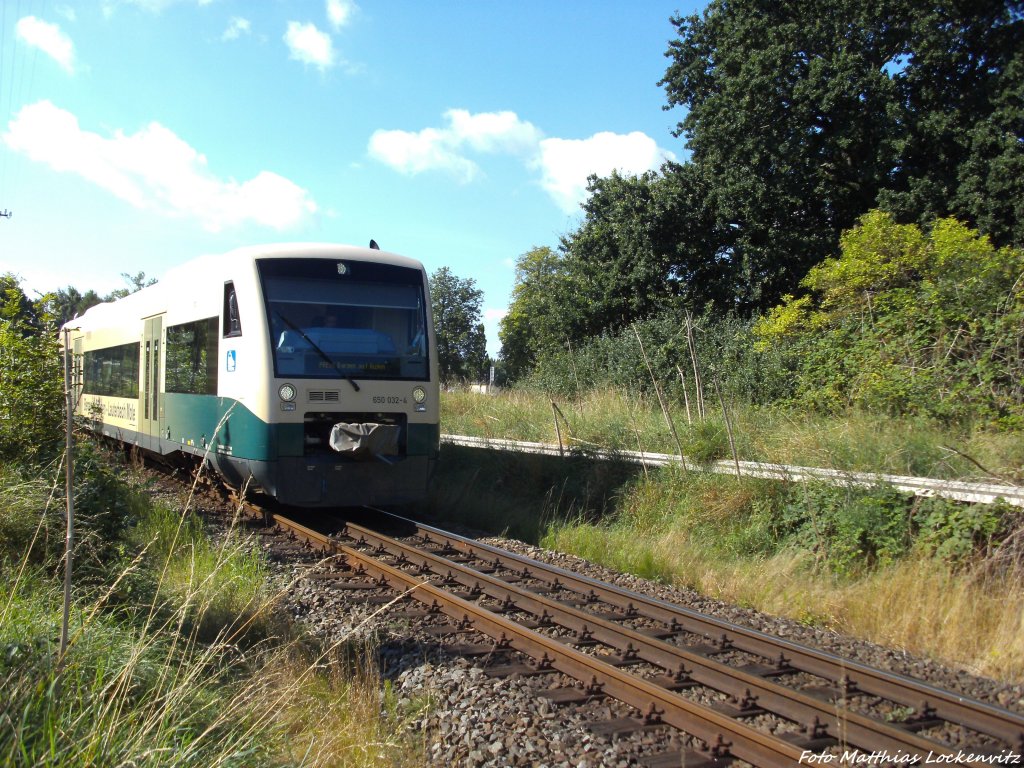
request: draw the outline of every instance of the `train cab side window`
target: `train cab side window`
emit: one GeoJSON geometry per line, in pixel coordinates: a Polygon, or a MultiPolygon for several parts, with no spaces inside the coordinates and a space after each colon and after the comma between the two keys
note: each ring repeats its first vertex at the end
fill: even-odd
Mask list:
{"type": "Polygon", "coordinates": [[[222,334],[224,338],[241,336],[242,334],[236,294],[233,283],[229,281],[225,283],[224,296],[223,319],[223,330],[222,334]]]}

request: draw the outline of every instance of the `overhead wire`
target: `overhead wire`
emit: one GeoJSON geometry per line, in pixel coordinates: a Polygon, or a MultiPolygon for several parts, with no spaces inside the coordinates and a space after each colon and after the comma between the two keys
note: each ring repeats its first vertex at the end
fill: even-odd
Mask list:
{"type": "MultiPolygon", "coordinates": [[[[33,46],[30,62],[28,66],[28,81],[27,92],[25,86],[26,67],[24,61],[22,66],[18,86],[16,101],[18,108],[23,107],[32,94],[34,88],[36,67],[40,50],[39,46],[33,46]]],[[[25,158],[19,154],[14,161],[15,165],[11,177],[12,194],[18,194],[25,168],[26,162],[25,158]]],[[[31,14],[40,19],[45,18],[46,6],[46,0],[40,0],[39,10],[31,14]]],[[[32,11],[32,0],[29,0],[29,10],[32,11]]],[[[15,108],[13,104],[11,108],[12,113],[15,108]]]]}
{"type": "MultiPolygon", "coordinates": [[[[3,98],[5,77],[9,72],[6,62],[7,36],[7,4],[0,1],[0,134],[1,136],[7,123],[8,112],[4,107],[3,98]]],[[[2,208],[6,200],[6,169],[8,152],[1,142],[0,145],[0,208],[2,208]]]]}
{"type": "MultiPolygon", "coordinates": [[[[9,44],[7,40],[8,19],[7,10],[10,3],[0,2],[2,9],[0,16],[0,137],[5,133],[14,117],[14,112],[33,91],[39,47],[34,45],[30,59],[21,53],[17,32],[13,31],[9,44]],[[9,63],[6,53],[6,48],[10,48],[9,63]],[[8,96],[4,107],[4,91],[8,96]],[[26,76],[28,90],[26,95],[26,76]]],[[[24,169],[25,159],[8,149],[0,138],[0,210],[11,210],[15,208],[24,169]]],[[[33,0],[28,0],[28,6],[24,13],[22,0],[18,0],[11,29],[16,29],[17,22],[29,15],[40,19],[45,14],[46,2],[42,0],[37,12],[33,7],[33,0]]]]}

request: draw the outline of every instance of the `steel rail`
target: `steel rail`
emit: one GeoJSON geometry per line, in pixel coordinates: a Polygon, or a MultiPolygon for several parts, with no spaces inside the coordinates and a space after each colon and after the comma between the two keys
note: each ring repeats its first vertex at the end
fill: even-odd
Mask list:
{"type": "MultiPolygon", "coordinates": [[[[426,552],[353,523],[348,523],[346,534],[360,545],[375,545],[408,563],[431,569],[437,575],[498,600],[511,599],[514,608],[570,630],[579,638],[585,638],[631,654],[662,669],[670,676],[677,670],[687,679],[733,696],[735,701],[747,702],[747,709],[759,708],[800,724],[805,732],[829,736],[837,742],[850,743],[869,751],[887,750],[893,754],[903,752],[919,756],[922,761],[930,755],[954,756],[956,752],[945,746],[898,727],[868,717],[744,671],[618,625],[546,596],[537,594],[441,556],[426,552]]],[[[736,714],[743,717],[742,704],[736,714]]]]}
{"type": "Polygon", "coordinates": [[[1024,716],[964,695],[953,693],[902,675],[873,668],[861,663],[700,613],[694,610],[649,597],[516,554],[381,510],[374,511],[415,527],[420,536],[478,557],[484,552],[506,563],[515,563],[529,569],[535,578],[573,590],[584,595],[591,591],[619,609],[637,611],[641,616],[690,633],[726,641],[735,649],[757,655],[773,663],[782,658],[791,667],[853,688],[858,692],[878,696],[902,705],[934,713],[934,717],[964,726],[992,737],[1024,753],[1024,716]]]}
{"type": "Polygon", "coordinates": [[[410,597],[439,610],[455,620],[465,623],[495,639],[500,646],[522,652],[539,661],[541,668],[562,672],[573,678],[601,689],[604,693],[645,713],[652,723],[665,723],[696,737],[706,744],[712,756],[720,758],[732,756],[766,768],[788,768],[799,763],[804,750],[789,742],[746,725],[730,717],[676,695],[662,686],[629,674],[599,659],[568,647],[563,643],[520,625],[349,546],[331,540],[326,536],[275,513],[268,513],[267,517],[326,551],[331,551],[344,557],[350,567],[359,567],[384,579],[382,586],[409,593],[410,597]]]}
{"type": "MultiPolygon", "coordinates": [[[[871,487],[881,484],[888,484],[899,490],[921,496],[938,496],[966,502],[981,503],[992,503],[1000,499],[1013,506],[1024,507],[1024,487],[1007,484],[983,483],[831,469],[748,461],[738,461],[739,475],[787,481],[817,480],[838,485],[871,487]]],[[[692,471],[709,471],[721,474],[737,474],[737,462],[721,461],[708,465],[699,464],[676,455],[625,450],[619,451],[596,449],[587,451],[586,455],[604,459],[616,459],[653,466],[680,465],[692,471]]],[[[465,447],[488,448],[557,456],[564,454],[565,449],[557,445],[493,438],[483,438],[446,434],[441,436],[442,442],[465,447]]]]}

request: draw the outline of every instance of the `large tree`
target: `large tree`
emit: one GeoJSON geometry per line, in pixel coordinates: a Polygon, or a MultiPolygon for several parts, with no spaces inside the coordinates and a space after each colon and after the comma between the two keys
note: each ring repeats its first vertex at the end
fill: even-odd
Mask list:
{"type": "Polygon", "coordinates": [[[126,272],[121,273],[122,279],[131,287],[125,288],[115,289],[105,296],[103,301],[111,301],[125,297],[157,282],[157,278],[151,278],[147,279],[144,271],[140,271],[133,275],[126,272]]]}
{"type": "Polygon", "coordinates": [[[893,213],[898,222],[928,225],[938,217],[954,216],[990,236],[996,245],[1024,245],[1024,0],[940,1],[930,5],[901,0],[713,0],[702,14],[672,19],[679,33],[667,52],[670,62],[663,81],[669,104],[688,110],[675,135],[685,139],[692,156],[684,164],[666,164],[658,174],[591,178],[581,226],[562,239],[555,280],[529,260],[518,273],[512,308],[502,331],[503,353],[514,376],[531,365],[541,350],[616,330],[669,308],[756,315],[802,289],[800,281],[814,265],[838,252],[841,234],[876,206],[893,213]]]}
{"type": "Polygon", "coordinates": [[[732,230],[731,242],[723,243],[735,274],[742,277],[735,298],[739,309],[761,310],[795,287],[811,266],[837,250],[839,234],[879,201],[903,219],[922,221],[949,214],[976,224],[999,244],[1020,240],[1024,169],[1023,3],[1002,0],[924,5],[901,0],[799,0],[785,4],[760,0],[713,1],[701,15],[672,19],[680,34],[667,51],[671,61],[663,81],[670,106],[686,106],[688,114],[678,126],[707,185],[709,203],[720,226],[732,230]]]}
{"type": "Polygon", "coordinates": [[[901,150],[892,185],[879,196],[884,205],[904,220],[924,224],[937,217],[952,215],[975,225],[998,245],[1024,245],[1024,3],[989,0],[927,4],[905,16],[904,66],[895,75],[901,98],[901,150]]]}
{"type": "Polygon", "coordinates": [[[648,173],[637,177],[614,174],[606,178],[590,178],[588,187],[589,195],[583,206],[585,219],[577,230],[563,239],[565,267],[578,294],[587,299],[574,308],[577,316],[572,338],[584,338],[608,330],[614,331],[680,303],[700,307],[710,303],[725,312],[733,308],[742,275],[737,274],[731,255],[734,235],[730,227],[724,225],[709,204],[710,190],[702,169],[693,163],[684,165],[666,164],[662,174],[648,173]]]}
{"type": "Polygon", "coordinates": [[[839,233],[872,205],[898,153],[892,127],[898,102],[890,68],[900,50],[899,35],[889,28],[887,3],[858,0],[782,3],[742,0],[711,3],[702,15],[673,19],[680,37],[669,45],[671,62],[663,82],[670,105],[684,105],[688,110],[676,133],[686,138],[694,162],[707,178],[710,203],[719,218],[733,233],[729,254],[733,273],[740,277],[735,299],[741,308],[758,309],[770,304],[799,280],[809,267],[836,249],[839,233]]]}
{"type": "Polygon", "coordinates": [[[430,282],[432,308],[438,351],[439,376],[443,382],[459,380],[478,380],[483,377],[488,364],[485,333],[481,318],[482,291],[476,288],[475,280],[458,278],[448,267],[441,267],[431,275],[430,282]]]}
{"type": "Polygon", "coordinates": [[[33,301],[26,296],[16,276],[0,274],[0,460],[30,460],[51,456],[62,436],[60,425],[63,419],[63,379],[61,358],[54,321],[46,306],[53,295],[47,294],[33,301]]]}

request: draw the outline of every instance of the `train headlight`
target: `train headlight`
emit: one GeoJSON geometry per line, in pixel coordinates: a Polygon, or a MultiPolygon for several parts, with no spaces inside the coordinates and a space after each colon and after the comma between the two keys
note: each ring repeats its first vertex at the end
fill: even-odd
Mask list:
{"type": "Polygon", "coordinates": [[[282,401],[289,402],[293,401],[298,393],[295,386],[289,383],[285,383],[280,386],[278,392],[282,401]]]}
{"type": "Polygon", "coordinates": [[[422,387],[418,386],[413,389],[412,394],[415,403],[420,404],[424,403],[426,396],[426,390],[422,387]]]}

